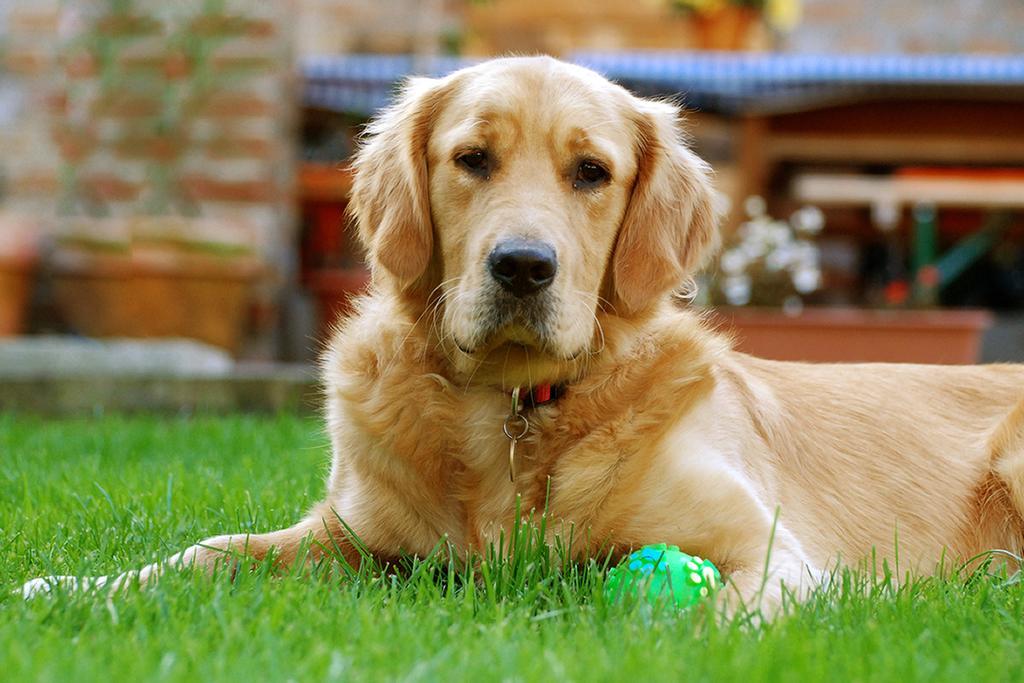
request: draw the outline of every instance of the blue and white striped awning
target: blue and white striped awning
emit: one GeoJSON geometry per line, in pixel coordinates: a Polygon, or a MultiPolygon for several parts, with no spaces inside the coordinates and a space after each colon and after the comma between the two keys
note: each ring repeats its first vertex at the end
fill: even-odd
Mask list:
{"type": "MultiPolygon", "coordinates": [[[[804,108],[832,101],[868,96],[927,95],[966,96],[975,91],[986,95],[1024,100],[1024,56],[942,55],[806,55],[759,53],[671,52],[630,52],[622,53],[576,53],[570,60],[591,68],[643,95],[676,95],[693,107],[736,113],[741,112],[804,108]]],[[[407,55],[352,55],[308,59],[303,65],[306,105],[359,114],[371,114],[387,103],[397,82],[411,74],[438,76],[478,61],[458,58],[442,58],[419,61],[407,55]]]]}
{"type": "Polygon", "coordinates": [[[370,115],[389,103],[396,85],[409,75],[441,76],[478,61],[451,57],[445,57],[425,60],[406,55],[353,54],[353,55],[308,58],[301,64],[304,81],[304,102],[307,106],[360,115],[370,115]]]}
{"type": "Polygon", "coordinates": [[[633,53],[582,53],[575,55],[573,61],[589,67],[642,94],[675,94],[697,107],[734,111],[797,109],[831,101],[868,96],[964,95],[968,92],[982,90],[989,94],[1024,97],[1024,56],[926,55],[815,55],[740,53],[692,53],[637,52],[633,53]]]}

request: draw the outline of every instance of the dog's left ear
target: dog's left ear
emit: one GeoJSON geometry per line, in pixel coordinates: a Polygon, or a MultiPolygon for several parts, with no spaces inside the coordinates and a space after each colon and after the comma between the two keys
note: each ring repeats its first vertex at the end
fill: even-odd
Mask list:
{"type": "Polygon", "coordinates": [[[367,138],[353,160],[354,178],[348,211],[355,219],[359,237],[368,253],[375,279],[382,269],[395,278],[400,287],[407,288],[414,284],[427,269],[433,251],[433,231],[428,192],[427,141],[444,88],[444,80],[416,78],[407,82],[396,103],[369,125],[367,138]]]}
{"type": "Polygon", "coordinates": [[[681,111],[672,104],[636,98],[635,123],[637,134],[638,173],[616,244],[612,266],[616,298],[627,313],[636,313],[653,303],[662,295],[678,287],[701,267],[718,240],[718,216],[717,196],[711,185],[709,167],[686,147],[680,125],[681,111]]]}

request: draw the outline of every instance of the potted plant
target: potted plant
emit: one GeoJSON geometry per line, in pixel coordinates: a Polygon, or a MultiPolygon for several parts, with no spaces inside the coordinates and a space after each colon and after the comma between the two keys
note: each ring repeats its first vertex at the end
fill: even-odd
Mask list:
{"type": "Polygon", "coordinates": [[[670,5],[676,10],[689,14],[695,30],[697,46],[705,50],[743,50],[749,43],[752,30],[762,16],[775,30],[790,30],[799,20],[801,4],[800,0],[670,0],[670,5]]]}
{"type": "Polygon", "coordinates": [[[0,337],[18,335],[24,331],[26,314],[37,260],[37,242],[39,227],[34,219],[4,212],[0,217],[0,337]]]}
{"type": "Polygon", "coordinates": [[[236,352],[240,349],[253,286],[262,271],[261,263],[247,245],[253,243],[245,226],[177,216],[140,216],[129,218],[82,218],[65,221],[53,255],[52,266],[56,302],[71,327],[80,334],[99,337],[185,337],[202,341],[236,352]]]}
{"type": "Polygon", "coordinates": [[[978,360],[982,334],[992,321],[986,311],[925,309],[871,309],[804,306],[804,299],[820,288],[822,281],[819,253],[814,240],[825,224],[821,212],[811,206],[799,210],[787,221],[774,220],[766,214],[763,200],[757,197],[746,200],[747,220],[739,228],[720,255],[710,288],[711,301],[720,305],[713,314],[721,328],[733,334],[739,350],[771,359],[825,362],[869,362],[972,363],[978,360]]]}

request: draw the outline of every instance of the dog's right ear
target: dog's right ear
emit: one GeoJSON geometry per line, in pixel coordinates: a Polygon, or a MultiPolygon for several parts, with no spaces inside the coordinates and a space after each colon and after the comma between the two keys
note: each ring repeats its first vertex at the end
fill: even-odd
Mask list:
{"type": "Polygon", "coordinates": [[[359,238],[367,251],[375,279],[382,269],[394,277],[401,288],[407,288],[417,281],[429,265],[433,248],[433,231],[428,193],[427,143],[431,127],[443,93],[442,80],[415,78],[408,81],[397,101],[369,125],[366,138],[353,160],[354,177],[348,211],[355,219],[359,238]]]}

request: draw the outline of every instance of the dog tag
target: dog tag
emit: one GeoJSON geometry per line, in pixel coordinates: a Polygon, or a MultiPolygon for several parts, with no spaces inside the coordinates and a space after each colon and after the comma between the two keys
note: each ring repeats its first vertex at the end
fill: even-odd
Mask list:
{"type": "Polygon", "coordinates": [[[514,483],[516,474],[515,469],[515,456],[518,439],[514,437],[510,439],[509,462],[509,472],[510,482],[514,483]]]}
{"type": "Polygon", "coordinates": [[[516,476],[515,461],[517,442],[526,435],[529,429],[529,422],[519,411],[519,401],[520,391],[518,387],[513,390],[510,414],[506,418],[503,424],[503,432],[510,441],[509,460],[509,473],[510,481],[514,484],[516,476]]]}

